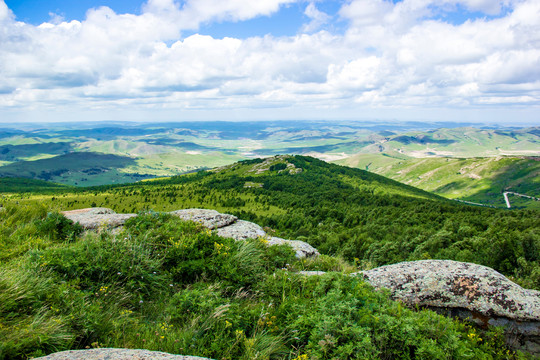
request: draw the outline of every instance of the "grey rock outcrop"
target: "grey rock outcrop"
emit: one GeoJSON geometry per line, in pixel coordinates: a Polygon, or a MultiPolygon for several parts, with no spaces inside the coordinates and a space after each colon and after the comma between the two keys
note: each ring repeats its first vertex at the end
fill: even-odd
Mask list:
{"type": "Polygon", "coordinates": [[[35,358],[42,360],[206,360],[212,360],[210,359],[193,356],[174,355],[172,354],[161,352],[145,350],[122,349],[110,348],[102,348],[98,349],[78,350],[72,350],[55,353],[43,357],[35,358]]]}
{"type": "Polygon", "coordinates": [[[217,234],[222,237],[228,238],[232,238],[236,240],[245,240],[251,238],[253,239],[266,236],[265,231],[258,225],[247,221],[239,220],[234,223],[228,226],[217,229],[217,234]]]}
{"type": "Polygon", "coordinates": [[[392,296],[410,306],[416,305],[445,308],[457,308],[466,309],[488,317],[498,316],[521,321],[540,321],[540,292],[522,288],[491,268],[475,264],[446,260],[426,260],[422,261],[403,262],[357,273],[376,288],[386,288],[390,289],[392,296]]]}
{"type": "MultiPolygon", "coordinates": [[[[306,242],[295,240],[287,240],[275,237],[269,237],[261,226],[251,222],[240,220],[234,215],[220,213],[216,210],[200,209],[192,208],[173,211],[168,213],[179,217],[184,220],[197,222],[211,230],[215,230],[219,236],[239,240],[255,239],[261,237],[267,240],[269,246],[273,245],[284,244],[291,246],[296,253],[296,257],[301,258],[319,256],[319,252],[313,247],[306,242]]],[[[113,210],[106,208],[100,208],[96,207],[69,211],[64,211],[63,215],[67,218],[79,224],[84,228],[88,230],[95,230],[104,228],[120,230],[126,220],[137,215],[135,214],[117,214],[113,210]]]]}
{"type": "Polygon", "coordinates": [[[315,257],[320,255],[317,249],[305,242],[297,240],[287,240],[280,238],[275,237],[271,237],[267,239],[267,243],[269,246],[274,245],[289,245],[296,253],[296,257],[298,258],[315,257]]]}
{"type": "Polygon", "coordinates": [[[78,223],[85,229],[90,230],[94,230],[102,228],[116,228],[124,225],[125,221],[130,218],[136,216],[136,214],[116,214],[112,209],[96,207],[98,208],[89,208],[62,212],[63,215],[74,222],[78,223]]]}
{"type": "Polygon", "coordinates": [[[232,224],[237,221],[237,217],[229,214],[221,214],[215,210],[201,209],[184,209],[170,212],[170,214],[177,216],[184,220],[189,220],[200,223],[204,226],[212,230],[224,227],[232,224]]]}
{"type": "Polygon", "coordinates": [[[402,302],[411,307],[419,306],[428,308],[440,313],[475,322],[478,326],[502,326],[505,330],[505,340],[509,346],[535,354],[540,354],[540,291],[524,289],[493,269],[481,265],[445,260],[426,260],[399,263],[356,273],[376,288],[388,288],[393,298],[402,302]]]}

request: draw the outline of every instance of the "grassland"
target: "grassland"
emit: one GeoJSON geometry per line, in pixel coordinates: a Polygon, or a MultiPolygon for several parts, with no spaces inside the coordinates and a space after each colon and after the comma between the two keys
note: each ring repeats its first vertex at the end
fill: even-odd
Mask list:
{"type": "Polygon", "coordinates": [[[532,358],[505,345],[501,329],[483,330],[424,309],[407,309],[390,299],[387,292],[374,290],[359,277],[347,276],[350,272],[403,261],[433,258],[473,262],[491,267],[527,288],[540,289],[540,257],[539,210],[503,210],[467,206],[363,170],[339,166],[305,156],[283,156],[266,159],[252,159],[208,171],[129,184],[92,187],[63,187],[6,193],[0,197],[0,333],[0,359],[24,359],[62,350],[101,347],[141,348],[230,360],[277,359],[299,360],[314,359],[528,359],[532,358]],[[191,207],[212,208],[258,223],[276,236],[307,241],[324,254],[316,259],[298,260],[287,247],[266,247],[261,240],[238,242],[220,237],[201,226],[159,212],[191,207]],[[104,205],[119,212],[140,212],[119,232],[86,233],[61,215],[57,211],[104,205]],[[307,277],[295,273],[300,270],[319,270],[331,272],[324,276],[307,277]]]}
{"type": "MultiPolygon", "coordinates": [[[[385,155],[360,154],[336,162],[345,165],[364,169],[448,198],[466,200],[501,207],[506,206],[502,195],[503,191],[511,191],[537,197],[540,195],[540,158],[534,157],[515,157],[505,156],[481,158],[441,158],[437,157],[423,158],[416,158],[396,157],[385,155]]],[[[540,203],[530,200],[512,199],[516,206],[525,206],[533,208],[540,208],[540,203]]]]}
{"type": "MultiPolygon", "coordinates": [[[[517,129],[435,128],[433,124],[402,124],[295,122],[192,122],[164,124],[65,124],[47,129],[39,128],[0,132],[0,176],[21,176],[77,186],[90,186],[133,182],[153,177],[165,177],[233,163],[239,160],[283,154],[304,154],[350,166],[359,167],[444,196],[504,207],[501,191],[509,190],[538,197],[538,163],[533,160],[540,156],[539,128],[517,129]],[[100,165],[96,155],[79,155],[97,153],[117,156],[117,161],[100,165]]],[[[538,207],[537,203],[522,199],[514,199],[516,206],[538,207]]]]}

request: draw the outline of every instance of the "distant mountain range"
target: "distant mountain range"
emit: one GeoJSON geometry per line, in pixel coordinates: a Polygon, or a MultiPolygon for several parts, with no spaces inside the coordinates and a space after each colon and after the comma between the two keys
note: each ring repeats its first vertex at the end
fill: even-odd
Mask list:
{"type": "MultiPolygon", "coordinates": [[[[453,124],[411,122],[394,124],[347,122],[292,122],[274,121],[252,122],[226,122],[216,121],[148,124],[132,123],[113,123],[53,124],[44,129],[42,124],[26,124],[0,129],[0,177],[16,176],[78,186],[87,186],[131,182],[149,178],[169,176],[229,164],[239,160],[283,154],[301,154],[368,170],[447,197],[486,202],[498,206],[504,205],[501,191],[508,190],[540,197],[538,165],[540,154],[540,128],[457,127],[453,124]]],[[[534,206],[529,200],[519,199],[518,203],[524,206],[534,206]]]]}

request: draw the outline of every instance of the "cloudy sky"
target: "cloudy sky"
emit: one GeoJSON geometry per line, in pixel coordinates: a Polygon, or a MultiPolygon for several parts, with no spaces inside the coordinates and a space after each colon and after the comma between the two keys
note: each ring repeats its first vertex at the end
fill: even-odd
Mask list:
{"type": "Polygon", "coordinates": [[[170,0],[0,0],[0,122],[27,121],[117,120],[274,119],[443,120],[540,124],[540,0],[530,0],[170,0]]]}

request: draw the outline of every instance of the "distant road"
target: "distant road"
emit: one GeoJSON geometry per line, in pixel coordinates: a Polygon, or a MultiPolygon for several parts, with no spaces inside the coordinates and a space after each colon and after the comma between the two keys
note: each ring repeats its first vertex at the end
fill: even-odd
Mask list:
{"type": "Polygon", "coordinates": [[[507,207],[507,208],[511,208],[511,205],[508,196],[508,194],[510,194],[514,195],[531,199],[538,201],[540,201],[540,198],[538,198],[526,195],[513,192],[504,192],[503,194],[507,207]]]}
{"type": "Polygon", "coordinates": [[[452,199],[459,202],[464,203],[471,205],[481,206],[486,207],[496,208],[496,206],[484,204],[472,202],[458,199],[452,199]]]}

